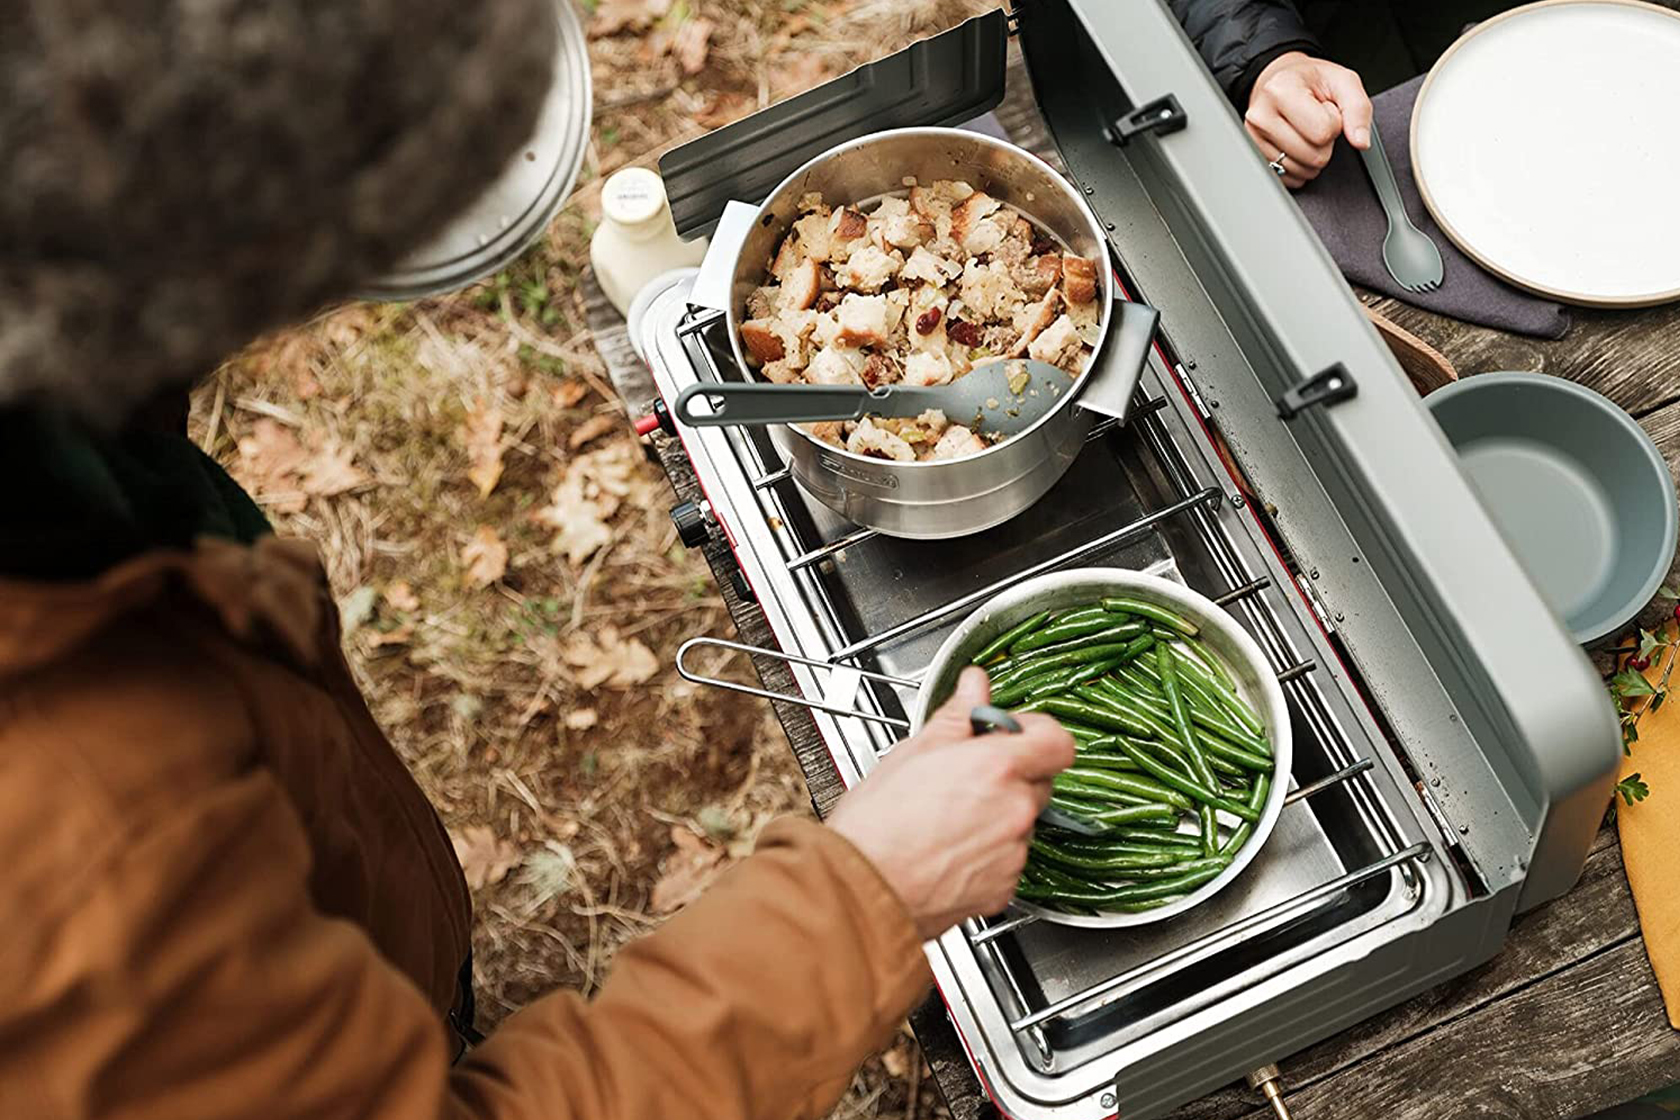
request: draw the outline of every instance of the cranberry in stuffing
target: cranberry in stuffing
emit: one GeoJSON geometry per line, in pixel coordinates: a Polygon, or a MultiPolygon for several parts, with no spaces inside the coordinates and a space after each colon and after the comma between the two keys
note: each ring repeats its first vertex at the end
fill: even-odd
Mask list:
{"type": "Polygon", "coordinates": [[[983,336],[982,328],[978,325],[961,319],[953,319],[948,323],[947,334],[950,339],[962,345],[971,347],[979,345],[983,336]]]}
{"type": "Polygon", "coordinates": [[[933,307],[924,312],[916,319],[915,328],[917,333],[924,336],[929,334],[937,327],[942,315],[942,310],[938,307],[933,307]]]}

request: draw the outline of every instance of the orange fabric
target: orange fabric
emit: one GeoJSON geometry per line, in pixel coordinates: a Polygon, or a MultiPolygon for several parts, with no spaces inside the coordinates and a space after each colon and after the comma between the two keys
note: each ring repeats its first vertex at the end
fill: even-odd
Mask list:
{"type": "MultiPolygon", "coordinates": [[[[1638,773],[1651,791],[1645,800],[1629,805],[1618,799],[1616,818],[1626,874],[1633,895],[1649,959],[1663,995],[1671,1026],[1680,1029],[1680,896],[1675,893],[1674,862],[1680,850],[1680,716],[1680,704],[1670,698],[1660,709],[1643,713],[1638,724],[1639,738],[1621,764],[1620,779],[1638,773]]],[[[1665,664],[1659,661],[1644,672],[1654,685],[1660,678],[1665,664]]],[[[1671,685],[1680,684],[1680,668],[1671,677],[1671,685]]]]}
{"type": "Polygon", "coordinates": [[[907,914],[867,861],[825,827],[794,820],[771,825],[755,854],[659,932],[625,949],[593,1002],[562,992],[533,1002],[452,1069],[442,1012],[450,1007],[470,928],[469,901],[445,831],[358,697],[338,647],[336,615],[312,551],[273,539],[251,549],[208,541],[192,553],[146,556],[88,584],[47,587],[0,580],[0,1041],[0,1117],[189,1120],[235,1117],[611,1120],[618,1117],[773,1118],[820,1116],[840,1095],[854,1066],[887,1037],[926,986],[926,965],[907,914]]]}

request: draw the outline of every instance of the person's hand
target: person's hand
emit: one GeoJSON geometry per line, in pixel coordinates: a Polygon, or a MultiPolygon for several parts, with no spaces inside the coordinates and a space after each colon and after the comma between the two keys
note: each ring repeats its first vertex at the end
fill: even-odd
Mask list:
{"type": "Polygon", "coordinates": [[[1283,155],[1283,184],[1294,190],[1318,175],[1329,160],[1336,139],[1343,134],[1356,149],[1369,148],[1373,106],[1358,75],[1347,68],[1297,52],[1288,52],[1271,61],[1261,72],[1253,86],[1244,120],[1245,128],[1268,163],[1283,155]]]}
{"type": "Polygon", "coordinates": [[[989,702],[989,684],[983,670],[970,667],[963,672],[953,696],[935,712],[918,734],[896,745],[868,777],[842,799],[828,823],[866,856],[905,904],[924,939],[936,937],[961,919],[1001,911],[1013,896],[1037,814],[1049,800],[1051,777],[1074,762],[1074,740],[1053,718],[1037,713],[1016,713],[1022,733],[974,736],[969,723],[970,709],[989,702]]]}

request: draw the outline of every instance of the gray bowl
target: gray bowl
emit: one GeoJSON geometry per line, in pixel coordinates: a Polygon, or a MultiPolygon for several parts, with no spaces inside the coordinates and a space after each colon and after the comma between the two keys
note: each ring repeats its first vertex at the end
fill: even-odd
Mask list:
{"type": "Polygon", "coordinates": [[[1498,527],[1544,597],[1583,645],[1617,633],[1652,599],[1674,559],[1680,520],[1675,491],[1665,460],[1644,430],[1624,411],[1599,394],[1559,377],[1504,371],[1470,377],[1432,393],[1425,402],[1459,456],[1462,467],[1498,527]]]}

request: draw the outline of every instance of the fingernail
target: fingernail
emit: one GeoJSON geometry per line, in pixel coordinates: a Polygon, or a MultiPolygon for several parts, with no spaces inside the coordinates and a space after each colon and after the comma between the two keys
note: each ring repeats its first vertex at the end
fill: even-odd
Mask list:
{"type": "Polygon", "coordinates": [[[1361,147],[1369,146],[1370,140],[1370,133],[1368,129],[1363,127],[1355,129],[1352,139],[1354,144],[1361,147]]]}

